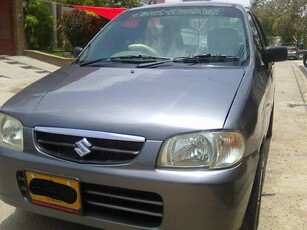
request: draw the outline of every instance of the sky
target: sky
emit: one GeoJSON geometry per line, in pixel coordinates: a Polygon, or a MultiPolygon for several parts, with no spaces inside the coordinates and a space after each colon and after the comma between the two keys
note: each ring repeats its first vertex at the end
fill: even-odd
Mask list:
{"type": "MultiPolygon", "coordinates": [[[[241,4],[245,6],[250,6],[250,0],[215,0],[213,1],[228,2],[237,3],[241,4]]],[[[178,0],[167,0],[164,2],[178,2],[178,0]]]]}
{"type": "Polygon", "coordinates": [[[250,0],[220,0],[218,1],[224,2],[228,2],[237,3],[241,4],[245,6],[250,6],[250,0]]]}

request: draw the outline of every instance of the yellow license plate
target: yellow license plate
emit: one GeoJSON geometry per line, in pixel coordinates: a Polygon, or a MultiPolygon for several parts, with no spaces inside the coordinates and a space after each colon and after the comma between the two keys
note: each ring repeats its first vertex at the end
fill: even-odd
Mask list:
{"type": "Polygon", "coordinates": [[[80,184],[78,180],[74,179],[57,176],[31,171],[25,171],[29,196],[31,197],[32,203],[45,206],[52,208],[77,214],[81,214],[81,209],[80,184]]]}

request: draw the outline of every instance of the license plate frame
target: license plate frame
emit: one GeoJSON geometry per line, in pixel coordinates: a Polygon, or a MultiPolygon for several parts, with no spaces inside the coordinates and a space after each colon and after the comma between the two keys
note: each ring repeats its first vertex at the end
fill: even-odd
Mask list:
{"type": "Polygon", "coordinates": [[[79,179],[60,176],[34,171],[29,170],[25,170],[25,174],[28,194],[32,203],[43,206],[59,210],[76,214],[82,214],[82,206],[80,188],[80,183],[79,179]]]}

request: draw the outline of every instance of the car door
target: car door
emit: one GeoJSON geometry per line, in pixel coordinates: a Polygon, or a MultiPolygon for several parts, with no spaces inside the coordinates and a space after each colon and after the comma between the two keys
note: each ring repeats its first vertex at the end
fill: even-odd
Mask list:
{"type": "Polygon", "coordinates": [[[274,90],[275,92],[273,73],[273,63],[264,63],[262,57],[264,51],[268,44],[264,33],[255,15],[250,12],[248,12],[249,21],[251,28],[255,46],[256,56],[255,85],[254,83],[255,89],[254,91],[260,105],[258,113],[261,112],[258,116],[261,120],[262,134],[264,135],[267,133],[269,125],[271,112],[272,112],[274,103],[274,90]]]}

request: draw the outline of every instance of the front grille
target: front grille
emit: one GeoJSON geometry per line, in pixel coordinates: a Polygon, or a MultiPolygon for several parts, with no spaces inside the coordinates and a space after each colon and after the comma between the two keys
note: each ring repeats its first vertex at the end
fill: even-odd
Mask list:
{"type": "Polygon", "coordinates": [[[35,129],[34,136],[37,147],[44,153],[63,159],[80,163],[105,164],[113,164],[126,163],[130,162],[137,157],[144,143],[144,141],[140,138],[133,140],[129,140],[129,138],[122,140],[119,135],[105,135],[106,139],[97,131],[97,137],[94,136],[95,132],[90,132],[91,135],[90,136],[86,136],[89,132],[85,132],[73,130],[61,129],[43,128],[45,129],[35,129]],[[92,145],[89,147],[90,153],[81,157],[74,148],[78,147],[76,143],[85,138],[92,145]],[[108,140],[108,136],[112,136],[112,138],[108,140]],[[74,135],[75,131],[78,135],[74,135]],[[83,133],[86,135],[80,135],[83,133]],[[119,137],[119,139],[115,138],[119,137]]]}
{"type": "MultiPolygon", "coordinates": [[[[107,221],[137,226],[145,228],[154,228],[161,225],[163,216],[163,201],[160,195],[155,193],[129,189],[86,183],[81,183],[80,185],[81,191],[83,215],[107,221]]],[[[62,187],[64,186],[48,181],[43,180],[39,181],[35,181],[35,184],[30,185],[29,189],[32,193],[52,198],[66,201],[68,203],[74,202],[76,198],[75,194],[69,189],[62,187]]],[[[27,191],[27,186],[24,171],[17,171],[16,176],[20,190],[23,196],[29,199],[27,191]]]]}
{"type": "Polygon", "coordinates": [[[91,184],[82,184],[83,189],[84,209],[84,214],[88,216],[92,216],[96,218],[101,218],[107,220],[128,224],[136,225],[144,227],[156,227],[162,224],[163,208],[163,203],[162,199],[159,195],[154,193],[134,190],[91,184]]]}

